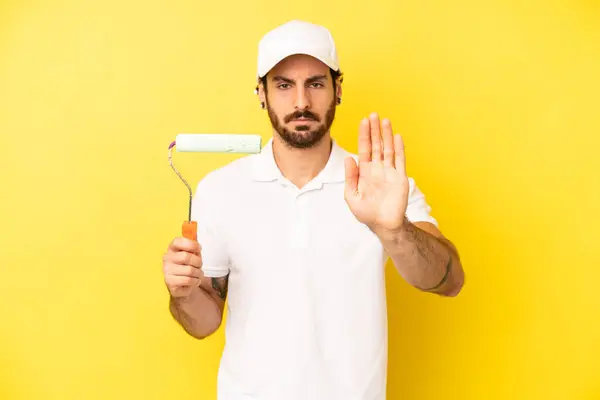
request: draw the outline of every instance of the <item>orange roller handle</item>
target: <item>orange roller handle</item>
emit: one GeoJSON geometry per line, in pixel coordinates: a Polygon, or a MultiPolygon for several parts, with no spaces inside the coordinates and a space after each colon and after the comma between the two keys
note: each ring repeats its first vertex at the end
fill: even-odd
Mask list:
{"type": "Polygon", "coordinates": [[[182,233],[185,238],[193,240],[197,240],[197,222],[195,221],[184,221],[182,225],[182,233]]]}

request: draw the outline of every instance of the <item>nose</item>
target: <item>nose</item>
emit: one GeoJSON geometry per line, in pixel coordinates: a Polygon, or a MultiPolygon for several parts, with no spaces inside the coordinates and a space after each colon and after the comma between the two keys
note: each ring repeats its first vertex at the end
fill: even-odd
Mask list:
{"type": "Polygon", "coordinates": [[[310,108],[310,101],[309,92],[302,86],[304,85],[298,85],[297,87],[295,99],[294,104],[295,109],[300,110],[306,110],[310,108]]]}

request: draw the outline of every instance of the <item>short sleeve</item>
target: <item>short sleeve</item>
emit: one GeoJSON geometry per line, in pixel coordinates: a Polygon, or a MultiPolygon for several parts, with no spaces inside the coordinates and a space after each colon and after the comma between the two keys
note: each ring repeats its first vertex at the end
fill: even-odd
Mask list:
{"type": "Polygon", "coordinates": [[[206,277],[222,277],[227,275],[230,270],[230,260],[222,227],[223,222],[217,218],[223,214],[223,210],[219,206],[218,196],[219,194],[218,188],[210,180],[207,175],[198,185],[192,201],[192,220],[197,222],[198,227],[197,232],[197,239],[201,246],[202,270],[206,277]]]}
{"type": "Polygon", "coordinates": [[[420,221],[429,222],[438,227],[438,222],[431,214],[431,207],[426,201],[424,194],[415,183],[414,179],[409,177],[409,195],[406,216],[410,222],[415,222],[420,221]]]}

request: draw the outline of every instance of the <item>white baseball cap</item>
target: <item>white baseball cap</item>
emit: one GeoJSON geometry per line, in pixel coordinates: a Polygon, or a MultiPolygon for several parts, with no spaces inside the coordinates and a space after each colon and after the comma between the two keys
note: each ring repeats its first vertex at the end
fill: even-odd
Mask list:
{"type": "Polygon", "coordinates": [[[304,21],[292,20],[275,28],[264,35],[259,43],[258,56],[258,78],[264,77],[274,66],[287,57],[296,54],[305,54],[316,58],[328,66],[335,71],[340,71],[336,47],[331,34],[325,27],[304,21]]]}

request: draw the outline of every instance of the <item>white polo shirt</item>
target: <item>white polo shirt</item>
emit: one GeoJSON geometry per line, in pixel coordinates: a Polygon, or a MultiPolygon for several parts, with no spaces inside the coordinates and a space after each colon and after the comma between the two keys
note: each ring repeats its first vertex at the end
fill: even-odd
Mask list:
{"type": "MultiPolygon", "coordinates": [[[[344,157],[351,154],[334,142],[329,161],[319,175],[300,190],[282,176],[274,160],[271,138],[261,153],[240,158],[210,173],[198,184],[193,203],[193,219],[198,222],[198,239],[202,247],[203,270],[206,277],[220,277],[230,274],[225,327],[226,340],[218,375],[218,400],[382,400],[386,398],[387,346],[387,322],[385,280],[385,262],[387,257],[378,239],[367,227],[356,220],[344,200],[344,157]]],[[[407,213],[408,220],[436,222],[422,193],[410,177],[410,192],[407,213]]]]}

